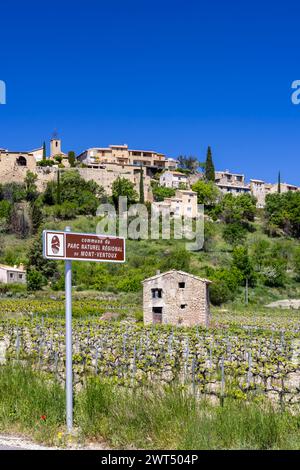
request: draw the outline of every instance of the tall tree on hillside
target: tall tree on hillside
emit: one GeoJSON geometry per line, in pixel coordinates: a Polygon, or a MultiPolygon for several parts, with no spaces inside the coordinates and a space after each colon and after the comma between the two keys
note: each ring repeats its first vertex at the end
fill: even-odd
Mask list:
{"type": "Polygon", "coordinates": [[[43,147],[43,158],[42,156],[43,161],[45,161],[47,157],[46,152],[46,144],[44,140],[43,147]]]}
{"type": "Polygon", "coordinates": [[[61,203],[61,195],[60,178],[60,171],[58,168],[57,175],[57,204],[60,205],[61,203]]]}
{"type": "Polygon", "coordinates": [[[139,202],[142,204],[144,204],[144,175],[142,166],[141,165],[140,172],[140,187],[139,202]]]}
{"type": "Polygon", "coordinates": [[[206,181],[210,181],[215,182],[215,170],[212,158],[211,146],[208,146],[206,159],[205,170],[205,177],[206,181]]]}
{"type": "Polygon", "coordinates": [[[278,190],[277,190],[280,195],[281,192],[281,175],[279,170],[278,177],[278,190]]]}
{"type": "Polygon", "coordinates": [[[68,154],[68,160],[71,167],[74,167],[75,166],[76,156],[74,151],[69,151],[68,154]]]}

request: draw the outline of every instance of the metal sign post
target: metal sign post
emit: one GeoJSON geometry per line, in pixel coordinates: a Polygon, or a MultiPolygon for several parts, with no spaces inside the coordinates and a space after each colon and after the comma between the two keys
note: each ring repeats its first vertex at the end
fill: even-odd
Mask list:
{"type": "MultiPolygon", "coordinates": [[[[73,383],[72,352],[72,260],[65,260],[65,300],[66,342],[66,414],[67,428],[70,433],[73,427],[73,383]]],[[[66,232],[70,232],[70,227],[66,227],[66,232]]]]}
{"type": "Polygon", "coordinates": [[[72,260],[121,263],[125,262],[125,239],[120,237],[72,232],[70,227],[66,227],[64,232],[45,230],[43,232],[43,256],[48,259],[65,260],[65,309],[66,331],[66,419],[68,432],[71,432],[73,428],[73,379],[72,356],[72,260]]]}

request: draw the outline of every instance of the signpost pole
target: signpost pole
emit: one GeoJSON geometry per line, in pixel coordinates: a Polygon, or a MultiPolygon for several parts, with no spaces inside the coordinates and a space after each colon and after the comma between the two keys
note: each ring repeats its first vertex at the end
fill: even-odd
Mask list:
{"type": "MultiPolygon", "coordinates": [[[[65,302],[66,324],[66,416],[67,426],[68,432],[71,432],[73,427],[73,396],[72,373],[72,261],[66,259],[65,264],[65,302]]],[[[71,231],[71,227],[66,227],[65,229],[66,233],[71,231]]]]}

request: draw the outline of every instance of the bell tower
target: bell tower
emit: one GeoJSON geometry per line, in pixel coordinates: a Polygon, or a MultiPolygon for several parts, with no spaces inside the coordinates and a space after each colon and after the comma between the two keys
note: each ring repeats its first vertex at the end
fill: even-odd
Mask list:
{"type": "Polygon", "coordinates": [[[61,139],[59,139],[57,133],[55,132],[52,137],[51,141],[50,142],[50,156],[51,158],[57,155],[63,154],[62,153],[61,146],[61,139]]]}

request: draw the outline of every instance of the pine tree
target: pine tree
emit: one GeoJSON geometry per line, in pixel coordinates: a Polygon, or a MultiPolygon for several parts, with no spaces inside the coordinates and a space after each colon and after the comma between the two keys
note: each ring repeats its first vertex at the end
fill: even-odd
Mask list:
{"type": "Polygon", "coordinates": [[[143,169],[141,166],[140,171],[140,195],[139,202],[142,204],[144,204],[144,180],[143,169]]]}
{"type": "Polygon", "coordinates": [[[215,182],[215,170],[212,158],[212,154],[210,146],[209,146],[207,150],[207,154],[205,168],[205,177],[206,181],[210,181],[215,182]]]}
{"type": "Polygon", "coordinates": [[[281,175],[279,170],[278,177],[278,194],[282,193],[281,192],[281,175]]]}
{"type": "Polygon", "coordinates": [[[47,157],[46,154],[46,144],[44,140],[43,147],[43,158],[42,156],[43,161],[45,161],[47,157]]]}

